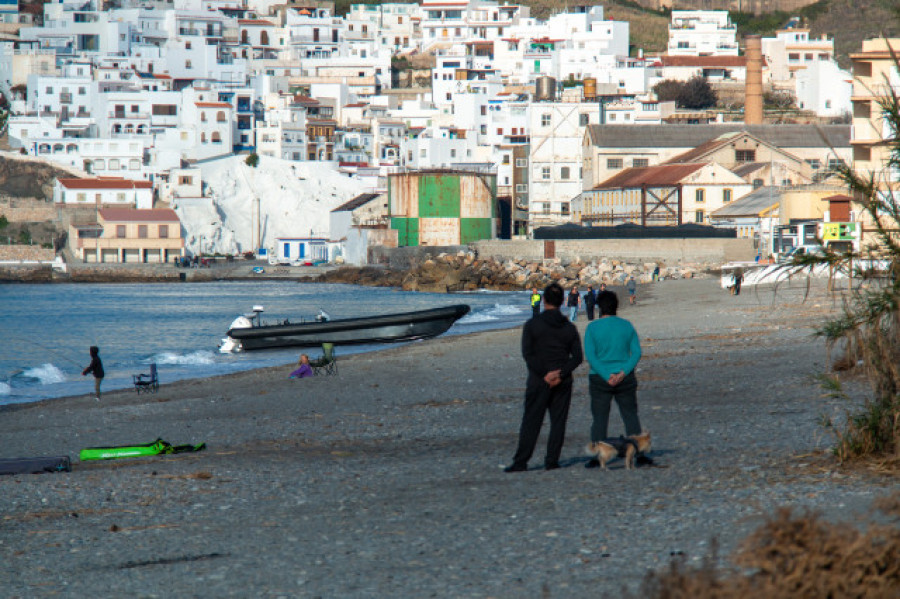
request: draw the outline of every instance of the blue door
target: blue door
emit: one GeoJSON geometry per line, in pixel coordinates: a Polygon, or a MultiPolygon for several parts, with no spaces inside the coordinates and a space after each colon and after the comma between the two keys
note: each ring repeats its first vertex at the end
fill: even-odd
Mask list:
{"type": "Polygon", "coordinates": [[[299,245],[299,258],[304,258],[305,256],[305,248],[306,244],[301,242],[299,245]]]}
{"type": "Polygon", "coordinates": [[[283,254],[285,258],[289,258],[290,256],[290,244],[288,243],[283,243],[284,247],[283,254]]]}

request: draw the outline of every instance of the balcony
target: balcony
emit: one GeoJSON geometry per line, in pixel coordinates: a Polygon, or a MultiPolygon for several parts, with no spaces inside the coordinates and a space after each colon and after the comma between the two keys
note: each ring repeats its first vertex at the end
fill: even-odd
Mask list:
{"type": "Polygon", "coordinates": [[[199,36],[203,34],[201,30],[193,28],[188,28],[180,27],[178,30],[179,35],[194,36],[199,36]]]}
{"type": "Polygon", "coordinates": [[[108,114],[109,119],[141,120],[149,119],[150,117],[149,113],[143,112],[133,112],[113,111],[108,114]]]}
{"type": "Polygon", "coordinates": [[[72,102],[72,94],[70,93],[61,93],[60,96],[60,102],[63,104],[71,104],[72,102]]]}

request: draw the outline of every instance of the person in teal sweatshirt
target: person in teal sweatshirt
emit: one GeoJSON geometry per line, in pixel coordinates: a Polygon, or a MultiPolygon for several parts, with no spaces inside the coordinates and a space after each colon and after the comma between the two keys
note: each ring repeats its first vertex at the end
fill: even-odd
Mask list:
{"type": "Polygon", "coordinates": [[[609,414],[612,400],[615,399],[625,426],[625,435],[635,435],[641,433],[637,402],[637,380],[634,371],[641,356],[641,348],[637,333],[630,322],[617,316],[618,298],[613,291],[600,291],[597,298],[597,305],[600,311],[600,318],[590,323],[587,327],[584,340],[585,350],[584,354],[590,366],[589,387],[593,420],[591,431],[591,442],[603,441],[607,438],[609,414]]]}

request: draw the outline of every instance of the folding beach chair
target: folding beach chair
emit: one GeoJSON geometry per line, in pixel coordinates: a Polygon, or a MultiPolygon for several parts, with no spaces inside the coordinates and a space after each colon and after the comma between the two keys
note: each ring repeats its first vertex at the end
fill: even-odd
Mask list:
{"type": "Polygon", "coordinates": [[[309,361],[315,375],[337,375],[337,368],[336,357],[333,343],[322,343],[323,355],[316,359],[309,361]]]}
{"type": "Polygon", "coordinates": [[[138,394],[143,393],[154,393],[158,391],[159,384],[158,377],[157,364],[153,362],[150,366],[150,374],[137,374],[133,375],[133,381],[135,389],[138,394]]]}

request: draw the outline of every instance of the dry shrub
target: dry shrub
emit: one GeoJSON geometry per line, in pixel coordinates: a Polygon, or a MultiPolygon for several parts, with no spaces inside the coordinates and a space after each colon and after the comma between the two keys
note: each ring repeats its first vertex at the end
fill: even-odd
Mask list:
{"type": "MultiPolygon", "coordinates": [[[[787,508],[780,510],[743,542],[734,559],[735,564],[744,569],[740,572],[717,569],[714,555],[695,568],[686,567],[683,560],[672,563],[667,571],[660,574],[653,573],[645,579],[640,595],[649,599],[725,599],[751,597],[816,599],[824,597],[894,598],[900,596],[900,526],[871,523],[862,531],[850,523],[828,523],[815,513],[808,512],[797,515],[787,508]]],[[[893,516],[900,514],[900,495],[875,502],[877,508],[893,516]]]]}

